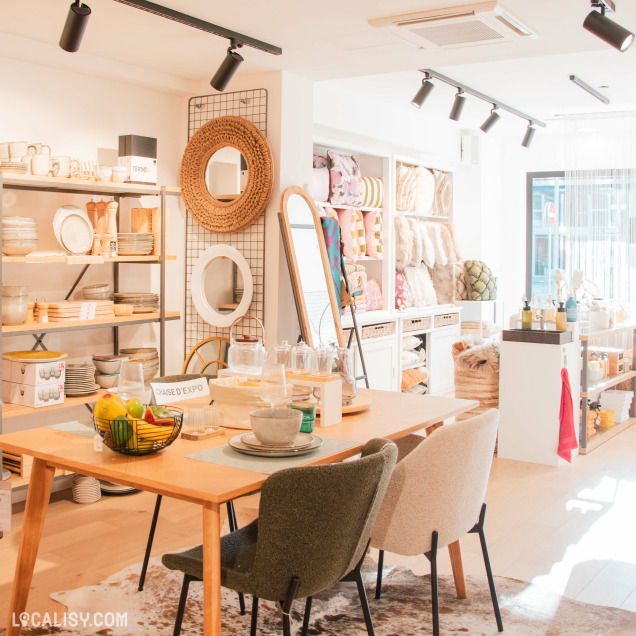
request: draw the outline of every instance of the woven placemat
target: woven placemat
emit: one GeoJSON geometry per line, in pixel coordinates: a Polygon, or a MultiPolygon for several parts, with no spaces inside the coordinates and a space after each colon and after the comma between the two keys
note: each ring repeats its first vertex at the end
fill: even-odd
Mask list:
{"type": "Polygon", "coordinates": [[[207,230],[218,233],[236,232],[252,224],[264,210],[271,195],[273,186],[273,162],[271,150],[266,138],[260,130],[248,120],[241,117],[226,116],[216,118],[201,127],[192,137],[183,155],[180,174],[181,191],[187,210],[198,223],[207,230]],[[241,153],[246,163],[248,172],[248,180],[244,190],[238,198],[228,202],[219,201],[211,195],[206,184],[206,172],[209,160],[217,151],[226,147],[233,147],[241,153]]]}

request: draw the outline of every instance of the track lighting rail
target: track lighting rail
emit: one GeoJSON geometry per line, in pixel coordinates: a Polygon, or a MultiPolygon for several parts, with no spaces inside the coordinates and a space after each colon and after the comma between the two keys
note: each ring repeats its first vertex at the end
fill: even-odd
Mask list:
{"type": "Polygon", "coordinates": [[[499,100],[480,92],[450,78],[431,69],[420,69],[427,79],[436,79],[454,87],[463,92],[471,95],[493,105],[494,109],[504,110],[519,117],[528,121],[533,125],[546,128],[546,123],[529,114],[525,113],[505,104],[499,100]]]}
{"type": "Polygon", "coordinates": [[[115,0],[115,1],[147,12],[215,35],[274,55],[282,55],[282,49],[278,47],[242,34],[208,22],[155,3],[145,0],[115,0]]]}

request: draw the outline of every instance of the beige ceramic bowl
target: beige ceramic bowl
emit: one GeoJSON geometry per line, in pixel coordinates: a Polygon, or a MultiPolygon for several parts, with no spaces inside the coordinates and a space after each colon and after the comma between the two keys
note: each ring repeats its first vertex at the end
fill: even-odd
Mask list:
{"type": "Polygon", "coordinates": [[[296,409],[280,408],[264,408],[250,412],[250,418],[254,434],[259,441],[265,445],[278,445],[291,444],[299,433],[302,422],[302,412],[296,409]]]}
{"type": "Polygon", "coordinates": [[[114,311],[116,316],[129,316],[133,314],[134,305],[130,304],[114,304],[114,311]]]}
{"type": "Polygon", "coordinates": [[[118,372],[115,374],[96,374],[95,379],[98,385],[103,388],[111,388],[117,385],[119,376],[118,372]]]}

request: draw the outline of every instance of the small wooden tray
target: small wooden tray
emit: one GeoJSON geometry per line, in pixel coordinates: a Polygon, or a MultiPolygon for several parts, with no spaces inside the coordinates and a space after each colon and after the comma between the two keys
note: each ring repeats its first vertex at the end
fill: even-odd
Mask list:
{"type": "MultiPolygon", "coordinates": [[[[371,399],[367,396],[357,395],[353,400],[351,404],[342,407],[342,415],[352,414],[364,411],[369,408],[371,403],[371,399]]],[[[320,412],[320,406],[318,403],[316,406],[316,415],[319,416],[320,412]]]]}
{"type": "Polygon", "coordinates": [[[223,435],[225,432],[225,428],[219,427],[218,429],[214,429],[203,433],[196,433],[182,432],[180,436],[182,439],[193,440],[195,441],[207,439],[216,436],[223,435]]]}

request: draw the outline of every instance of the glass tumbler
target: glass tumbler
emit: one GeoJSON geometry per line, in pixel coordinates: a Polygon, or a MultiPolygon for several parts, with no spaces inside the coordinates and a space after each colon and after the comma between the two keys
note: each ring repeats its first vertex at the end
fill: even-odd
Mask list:
{"type": "Polygon", "coordinates": [[[124,360],[121,365],[118,380],[118,394],[126,401],[132,398],[136,398],[143,402],[145,401],[146,392],[144,383],[142,363],[136,360],[124,360]]]}

